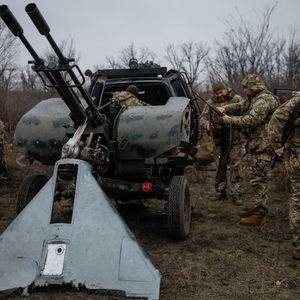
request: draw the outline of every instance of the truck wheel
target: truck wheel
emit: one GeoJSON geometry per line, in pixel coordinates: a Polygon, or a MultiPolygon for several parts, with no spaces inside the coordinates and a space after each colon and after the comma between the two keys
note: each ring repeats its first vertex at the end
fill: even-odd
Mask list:
{"type": "Polygon", "coordinates": [[[191,205],[190,200],[189,189],[187,179],[183,176],[174,176],[171,181],[170,188],[169,186],[168,205],[167,217],[168,219],[168,227],[169,233],[172,239],[177,240],[184,240],[188,235],[190,231],[191,221],[191,205]]]}
{"type": "Polygon", "coordinates": [[[22,181],[22,182],[19,189],[17,197],[16,213],[19,214],[27,205],[42,188],[46,183],[48,180],[46,176],[42,175],[32,175],[27,177],[22,181]]]}

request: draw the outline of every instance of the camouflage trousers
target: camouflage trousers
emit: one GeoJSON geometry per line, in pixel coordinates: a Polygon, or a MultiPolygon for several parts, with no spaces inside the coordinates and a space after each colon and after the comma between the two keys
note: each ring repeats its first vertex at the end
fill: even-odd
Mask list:
{"type": "Polygon", "coordinates": [[[222,148],[222,146],[217,147],[217,151],[218,151],[220,155],[218,167],[216,175],[216,186],[215,186],[217,193],[225,195],[226,193],[226,188],[228,189],[227,193],[233,202],[241,198],[242,190],[241,164],[240,161],[242,154],[243,144],[238,144],[232,146],[228,153],[225,152],[229,150],[227,150],[222,148]]]}
{"type": "Polygon", "coordinates": [[[229,153],[228,161],[229,171],[229,179],[228,194],[232,201],[236,203],[241,203],[242,196],[243,192],[243,180],[241,172],[242,174],[243,163],[242,158],[244,154],[244,147],[243,143],[232,146],[232,147],[229,153]]]}
{"type": "Polygon", "coordinates": [[[289,205],[289,210],[290,226],[293,236],[293,243],[294,247],[300,249],[300,154],[292,151],[286,153],[284,160],[286,171],[290,186],[289,205]]]}
{"type": "Polygon", "coordinates": [[[216,145],[216,150],[219,157],[217,165],[217,170],[215,180],[215,186],[216,192],[222,196],[226,196],[227,180],[227,167],[228,157],[229,153],[225,153],[228,152],[224,143],[220,145],[216,145]]]}
{"type": "Polygon", "coordinates": [[[4,151],[4,125],[1,120],[0,123],[0,180],[8,178],[7,177],[7,168],[5,160],[4,151]]]}
{"type": "Polygon", "coordinates": [[[253,199],[254,207],[263,207],[267,208],[268,197],[269,185],[269,178],[268,174],[270,169],[270,164],[271,156],[267,152],[263,153],[256,153],[250,152],[245,156],[245,160],[252,165],[248,165],[250,172],[250,182],[252,189],[252,195],[253,199]]]}

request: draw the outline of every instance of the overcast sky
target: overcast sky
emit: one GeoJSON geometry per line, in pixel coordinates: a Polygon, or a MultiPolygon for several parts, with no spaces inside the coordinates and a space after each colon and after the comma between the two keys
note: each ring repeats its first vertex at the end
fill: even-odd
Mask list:
{"type": "MultiPolygon", "coordinates": [[[[82,69],[91,68],[95,65],[105,64],[105,57],[110,56],[116,57],[120,49],[128,46],[133,42],[136,48],[147,46],[158,55],[158,62],[163,64],[163,58],[165,50],[168,44],[172,43],[176,44],[191,41],[197,42],[201,41],[212,47],[214,39],[221,39],[225,28],[223,21],[236,15],[236,8],[246,20],[257,20],[257,14],[261,13],[265,7],[278,3],[271,20],[272,29],[282,36],[287,36],[290,29],[295,27],[299,32],[300,22],[300,0],[198,0],[67,0],[34,0],[51,28],[51,33],[57,43],[71,36],[74,40],[77,50],[80,54],[80,65],[82,69]]],[[[24,29],[24,33],[38,53],[42,53],[48,46],[46,39],[39,34],[24,10],[26,4],[33,2],[26,0],[0,0],[0,4],[7,4],[24,29]]],[[[24,65],[31,57],[24,49],[21,53],[20,64],[24,65]]]]}

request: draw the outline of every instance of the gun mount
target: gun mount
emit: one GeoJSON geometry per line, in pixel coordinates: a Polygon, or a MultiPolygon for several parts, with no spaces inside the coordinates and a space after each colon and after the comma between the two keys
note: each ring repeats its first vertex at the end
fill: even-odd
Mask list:
{"type": "MultiPolygon", "coordinates": [[[[33,58],[29,63],[47,87],[54,87],[60,97],[42,101],[25,114],[18,123],[15,135],[15,143],[25,154],[17,161],[21,164],[29,164],[36,160],[48,165],[55,165],[53,177],[45,184],[46,179],[38,175],[27,177],[21,185],[17,205],[19,214],[13,224],[14,232],[4,232],[0,245],[0,258],[5,250],[4,241],[10,241],[10,234],[17,238],[25,235],[35,246],[42,240],[43,248],[40,262],[29,262],[28,247],[17,247],[14,242],[8,244],[14,248],[10,255],[28,258],[21,265],[24,275],[29,264],[30,274],[20,279],[13,271],[17,268],[9,263],[0,263],[0,292],[12,288],[26,288],[33,282],[37,285],[68,282],[77,286],[83,282],[89,288],[114,290],[119,289],[127,295],[158,299],[160,276],[146,256],[141,251],[132,234],[107,198],[125,201],[140,198],[157,198],[167,201],[167,221],[170,236],[176,240],[183,240],[189,235],[191,220],[191,206],[188,183],[184,175],[184,168],[189,163],[188,156],[193,152],[198,140],[199,129],[198,124],[199,107],[188,84],[180,72],[163,68],[138,68],[137,61],[132,61],[130,69],[100,70],[94,73],[87,72],[91,78],[91,84],[87,92],[83,86],[85,77],[73,59],[64,56],[50,34],[50,28],[34,3],[27,5],[25,10],[40,33],[46,37],[58,59],[56,63],[43,61],[38,55],[25,37],[22,28],[6,5],[0,6],[0,16],[14,35],[18,36],[33,58]],[[138,99],[146,105],[131,106],[115,100],[114,95],[123,91],[133,83],[138,89],[138,99]],[[89,264],[92,273],[87,272],[82,276],[77,276],[78,270],[70,262],[84,253],[90,253],[89,262],[96,261],[95,265],[89,264]],[[67,220],[52,217],[58,202],[70,201],[70,214],[67,220]],[[77,244],[70,236],[85,229],[84,244],[96,246],[98,251],[91,251],[77,244]],[[45,205],[40,220],[41,224],[32,221],[32,217],[41,209],[41,205],[45,205]],[[111,271],[110,261],[119,262],[118,268],[111,271]],[[24,232],[29,226],[36,234],[28,236],[24,232]],[[19,278],[13,287],[10,280],[14,276],[19,278]],[[100,262],[99,253],[105,253],[104,261],[100,262]],[[48,235],[43,238],[40,228],[48,235]],[[60,269],[52,269],[52,262],[60,269]],[[91,274],[99,274],[98,278],[92,278],[91,274]],[[50,221],[45,223],[48,213],[50,221]],[[97,231],[102,231],[96,239],[97,231]],[[106,239],[106,243],[101,243],[101,239],[106,239]],[[117,251],[107,251],[111,248],[117,251]],[[84,203],[88,205],[85,210],[84,203]]],[[[39,257],[36,252],[33,259],[39,257]]]]}

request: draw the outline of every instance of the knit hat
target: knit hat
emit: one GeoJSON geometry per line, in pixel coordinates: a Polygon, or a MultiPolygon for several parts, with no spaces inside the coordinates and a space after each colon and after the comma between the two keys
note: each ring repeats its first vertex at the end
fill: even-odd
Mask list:
{"type": "Polygon", "coordinates": [[[212,87],[213,93],[216,93],[221,90],[228,90],[228,89],[225,84],[219,81],[215,81],[212,83],[212,87]]]}

